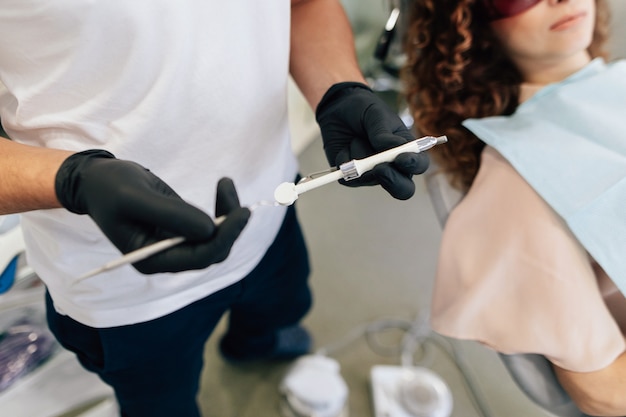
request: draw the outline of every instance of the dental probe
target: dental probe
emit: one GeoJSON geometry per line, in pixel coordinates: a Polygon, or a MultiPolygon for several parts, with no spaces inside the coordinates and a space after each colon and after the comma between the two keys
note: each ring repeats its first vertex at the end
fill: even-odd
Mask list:
{"type": "MultiPolygon", "coordinates": [[[[162,240],[130,252],[119,258],[109,262],[102,266],[86,273],[76,279],[74,283],[76,283],[106,271],[114,269],[124,265],[141,261],[159,252],[163,251],[179,244],[185,241],[185,237],[174,237],[162,240]]],[[[249,206],[249,210],[252,211],[261,206],[277,206],[279,203],[268,201],[260,201],[249,206]]],[[[223,215],[216,218],[213,222],[217,228],[227,217],[223,215]]]]}
{"type": "Polygon", "coordinates": [[[427,136],[362,159],[354,159],[345,163],[340,165],[339,168],[333,168],[324,175],[317,177],[310,176],[304,178],[296,184],[287,182],[280,184],[275,190],[274,197],[278,204],[287,206],[293,204],[302,193],[341,179],[348,181],[358,178],[364,173],[371,170],[377,165],[381,163],[393,161],[399,154],[407,152],[419,153],[427,150],[436,145],[447,142],[447,136],[441,136],[437,137],[427,136]]]}

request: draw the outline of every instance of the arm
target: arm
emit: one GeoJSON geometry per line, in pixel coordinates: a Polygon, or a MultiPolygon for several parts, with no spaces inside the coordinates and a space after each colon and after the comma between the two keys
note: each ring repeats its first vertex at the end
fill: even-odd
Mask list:
{"type": "Polygon", "coordinates": [[[19,144],[5,138],[0,138],[0,150],[2,169],[0,187],[0,214],[8,214],[40,209],[60,208],[61,206],[56,196],[54,187],[55,175],[62,163],[72,152],[59,150],[47,149],[19,144]]]}
{"type": "Polygon", "coordinates": [[[358,64],[351,27],[341,3],[337,0],[292,0],[291,25],[291,47],[290,70],[292,77],[314,110],[325,92],[334,84],[345,81],[353,81],[366,83],[358,64]]]}
{"type": "MultiPolygon", "coordinates": [[[[316,113],[316,119],[320,127],[327,160],[331,166],[338,166],[352,159],[360,159],[406,143],[414,138],[395,111],[382,101],[367,85],[358,65],[351,26],[339,0],[292,0],[290,72],[296,83],[316,113]]],[[[425,153],[402,153],[391,163],[381,163],[357,179],[339,182],[349,186],[380,185],[394,197],[400,199],[409,199],[416,192],[412,176],[424,172],[428,166],[428,159],[425,153]]]]}
{"type": "Polygon", "coordinates": [[[626,397],[624,393],[626,389],[626,352],[620,355],[612,364],[598,371],[581,373],[569,371],[554,365],[555,372],[561,384],[576,404],[584,413],[595,416],[626,416],[626,397]]]}
{"type": "Polygon", "coordinates": [[[79,153],[22,145],[1,137],[0,142],[0,163],[2,167],[0,187],[0,215],[42,209],[64,208],[76,214],[89,215],[116,247],[124,253],[172,236],[183,236],[188,241],[133,265],[142,273],[174,272],[191,269],[201,269],[225,259],[238,236],[247,223],[250,213],[248,209],[240,207],[238,198],[233,182],[225,179],[218,183],[216,208],[216,216],[227,215],[226,219],[218,228],[207,214],[182,200],[171,188],[148,170],[132,162],[117,159],[106,151],[92,150],[79,153]]]}

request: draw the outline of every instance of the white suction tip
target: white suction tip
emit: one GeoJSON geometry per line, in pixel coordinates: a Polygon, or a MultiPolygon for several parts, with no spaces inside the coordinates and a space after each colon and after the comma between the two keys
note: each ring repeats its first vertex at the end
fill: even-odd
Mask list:
{"type": "Polygon", "coordinates": [[[287,206],[291,205],[297,200],[298,196],[294,183],[285,182],[281,184],[275,189],[274,196],[275,199],[280,205],[287,206]]]}

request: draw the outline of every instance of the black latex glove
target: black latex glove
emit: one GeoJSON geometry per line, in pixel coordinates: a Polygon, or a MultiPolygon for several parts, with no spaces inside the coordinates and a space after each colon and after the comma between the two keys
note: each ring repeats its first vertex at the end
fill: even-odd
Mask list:
{"type": "MultiPolygon", "coordinates": [[[[398,146],[415,139],[395,112],[387,105],[365,84],[354,82],[345,82],[333,85],[322,98],[316,110],[316,118],[321,130],[326,156],[331,166],[338,166],[352,159],[361,159],[391,148],[398,146]]],[[[404,200],[410,198],[415,193],[415,186],[411,176],[423,173],[428,168],[429,160],[426,153],[404,153],[397,156],[393,162],[380,164],[357,179],[348,181],[340,180],[342,184],[352,186],[375,185],[379,184],[395,198],[404,200]]]]}
{"type": "Polygon", "coordinates": [[[141,273],[175,272],[193,269],[201,269],[226,259],[232,246],[249,219],[250,210],[241,207],[232,180],[225,178],[219,181],[217,189],[216,216],[227,215],[226,219],[218,228],[206,213],[182,200],[168,185],[148,170],[136,163],[117,159],[108,152],[100,150],[90,150],[72,155],[63,162],[56,176],[55,189],[60,203],[71,212],[89,215],[113,244],[124,254],[169,237],[182,236],[186,238],[185,242],[132,265],[141,273]]]}

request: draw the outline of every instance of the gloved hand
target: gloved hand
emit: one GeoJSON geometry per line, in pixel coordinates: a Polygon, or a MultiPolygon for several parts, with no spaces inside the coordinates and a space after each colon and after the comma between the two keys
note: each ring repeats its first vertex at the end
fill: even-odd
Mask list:
{"type": "MultiPolygon", "coordinates": [[[[398,146],[415,139],[395,112],[388,106],[365,84],[354,82],[345,82],[333,85],[324,95],[316,110],[316,119],[321,129],[326,156],[331,166],[338,166],[352,159],[361,159],[391,148],[398,146]]],[[[348,181],[340,180],[343,185],[353,186],[374,185],[379,184],[395,198],[404,200],[410,198],[415,193],[415,186],[411,176],[422,173],[428,168],[429,160],[426,153],[402,153],[393,162],[380,164],[357,179],[348,181]]]]}
{"type": "Polygon", "coordinates": [[[167,238],[181,236],[187,238],[185,242],[132,265],[141,273],[175,272],[193,269],[201,269],[226,259],[232,246],[249,219],[250,210],[241,207],[232,180],[224,178],[217,185],[216,216],[227,215],[225,220],[218,228],[206,213],[182,200],[166,183],[143,167],[133,162],[116,159],[111,153],[101,150],[89,150],[71,155],[62,164],[55,178],[55,190],[60,203],[71,212],[79,214],[88,214],[108,238],[123,254],[167,238]]]}

